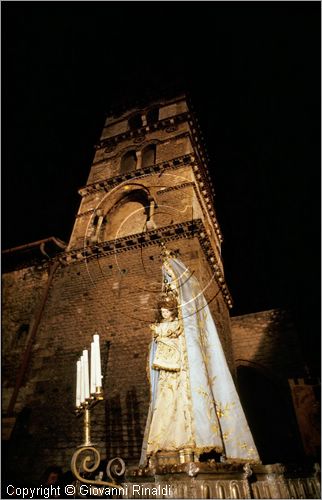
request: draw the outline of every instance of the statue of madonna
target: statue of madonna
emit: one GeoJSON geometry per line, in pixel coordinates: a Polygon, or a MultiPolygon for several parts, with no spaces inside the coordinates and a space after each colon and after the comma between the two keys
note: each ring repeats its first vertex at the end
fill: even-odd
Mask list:
{"type": "Polygon", "coordinates": [[[261,462],[259,457],[230,373],[215,325],[208,306],[197,280],[179,259],[172,258],[167,251],[162,268],[164,283],[164,289],[158,304],[159,317],[156,323],[151,325],[152,337],[148,362],[149,379],[151,390],[151,398],[141,455],[140,465],[144,466],[153,457],[162,452],[177,452],[180,457],[188,456],[197,460],[202,453],[215,452],[221,455],[225,461],[261,462]]]}

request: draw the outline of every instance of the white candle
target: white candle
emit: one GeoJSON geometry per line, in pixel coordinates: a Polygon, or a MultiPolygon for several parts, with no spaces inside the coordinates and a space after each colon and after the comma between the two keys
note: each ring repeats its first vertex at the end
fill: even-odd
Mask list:
{"type": "Polygon", "coordinates": [[[83,350],[83,356],[84,376],[84,395],[85,399],[88,399],[90,395],[89,392],[89,373],[88,354],[88,350],[84,349],[86,350],[83,350]]]}
{"type": "Polygon", "coordinates": [[[96,374],[95,378],[96,382],[96,387],[102,387],[101,363],[100,352],[99,335],[95,334],[93,337],[95,349],[94,348],[95,356],[95,360],[96,374]]]}
{"type": "Polygon", "coordinates": [[[81,398],[81,363],[79,359],[76,364],[77,373],[76,382],[76,407],[78,407],[80,406],[81,398]]]}
{"type": "Polygon", "coordinates": [[[91,357],[90,376],[90,392],[91,394],[95,394],[96,390],[96,372],[95,353],[95,345],[93,341],[91,344],[91,357]]]}
{"type": "Polygon", "coordinates": [[[84,393],[84,371],[83,358],[83,354],[80,358],[80,400],[82,404],[85,400],[84,393]]]}

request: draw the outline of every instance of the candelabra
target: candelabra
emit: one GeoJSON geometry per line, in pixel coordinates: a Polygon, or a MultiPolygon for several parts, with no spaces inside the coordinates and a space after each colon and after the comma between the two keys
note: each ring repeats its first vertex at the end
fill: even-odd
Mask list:
{"type": "Polygon", "coordinates": [[[92,393],[89,398],[86,398],[85,402],[81,403],[80,405],[76,407],[74,412],[76,416],[80,416],[83,414],[84,418],[84,422],[83,426],[84,432],[83,431],[84,438],[84,442],[78,447],[88,447],[93,445],[90,435],[91,431],[90,418],[90,412],[96,404],[103,400],[104,398],[102,387],[96,387],[96,391],[93,395],[92,393]]]}
{"type": "Polygon", "coordinates": [[[71,462],[71,469],[74,476],[80,483],[117,488],[121,490],[123,487],[115,482],[116,477],[120,478],[125,473],[125,463],[121,458],[115,457],[108,462],[106,469],[106,475],[111,480],[110,482],[102,480],[104,473],[98,470],[100,463],[100,454],[96,446],[91,440],[91,420],[90,422],[91,411],[98,403],[104,399],[102,384],[99,342],[99,336],[94,334],[94,340],[91,351],[91,392],[89,387],[88,351],[84,349],[83,354],[77,364],[76,403],[74,414],[78,417],[83,416],[83,442],[74,453],[71,462]],[[97,471],[97,475],[101,479],[90,479],[85,477],[81,474],[90,475],[97,471]]]}
{"type": "Polygon", "coordinates": [[[77,407],[74,412],[77,417],[83,416],[83,431],[84,441],[77,449],[74,453],[71,462],[71,470],[76,479],[81,483],[102,486],[106,486],[121,489],[123,487],[115,482],[116,477],[121,477],[125,471],[125,462],[117,456],[109,461],[106,468],[106,475],[111,480],[110,482],[99,479],[87,479],[80,474],[84,473],[87,474],[92,474],[97,471],[99,476],[103,476],[103,473],[98,470],[100,463],[100,454],[96,446],[91,440],[91,430],[90,413],[94,406],[104,399],[102,387],[96,387],[96,394],[93,394],[77,407]]]}

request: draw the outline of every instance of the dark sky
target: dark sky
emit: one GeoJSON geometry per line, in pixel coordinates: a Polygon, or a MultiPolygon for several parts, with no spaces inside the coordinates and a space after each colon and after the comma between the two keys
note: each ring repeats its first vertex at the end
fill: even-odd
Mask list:
{"type": "Polygon", "coordinates": [[[2,126],[2,249],[54,235],[68,242],[80,200],[77,190],[85,184],[94,152],[93,146],[98,141],[106,112],[120,100],[141,98],[166,86],[171,88],[178,84],[190,92],[206,140],[216,192],[216,209],[224,237],[223,254],[227,281],[235,303],[233,315],[276,307],[289,307],[311,352],[320,349],[320,2],[17,2],[2,2],[2,101],[3,105],[2,126]]]}

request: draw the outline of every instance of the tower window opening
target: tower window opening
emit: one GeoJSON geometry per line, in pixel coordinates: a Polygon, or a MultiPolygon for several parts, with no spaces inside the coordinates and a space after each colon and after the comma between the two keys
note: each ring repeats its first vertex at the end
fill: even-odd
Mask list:
{"type": "Polygon", "coordinates": [[[147,124],[151,124],[157,122],[159,117],[159,109],[157,108],[152,108],[152,109],[148,111],[146,115],[147,123],[147,124]]]}
{"type": "Polygon", "coordinates": [[[134,116],[130,117],[128,121],[129,125],[129,128],[132,130],[142,127],[142,119],[140,114],[135,114],[134,116]]]}
{"type": "Polygon", "coordinates": [[[150,214],[150,203],[148,193],[142,189],[135,189],[123,196],[109,211],[107,215],[108,221],[104,229],[104,234],[101,235],[101,239],[106,240],[110,240],[137,233],[141,233],[146,231],[147,224],[150,214]]]}
{"type": "Polygon", "coordinates": [[[125,154],[122,158],[121,160],[120,173],[123,174],[127,173],[133,170],[135,170],[137,162],[136,152],[133,150],[126,152],[125,154]]]}
{"type": "Polygon", "coordinates": [[[144,148],[142,152],[142,168],[143,168],[154,165],[155,164],[156,156],[156,148],[155,144],[151,144],[144,148]]]}

